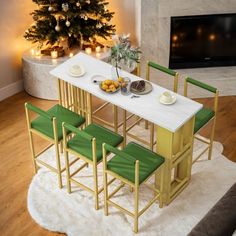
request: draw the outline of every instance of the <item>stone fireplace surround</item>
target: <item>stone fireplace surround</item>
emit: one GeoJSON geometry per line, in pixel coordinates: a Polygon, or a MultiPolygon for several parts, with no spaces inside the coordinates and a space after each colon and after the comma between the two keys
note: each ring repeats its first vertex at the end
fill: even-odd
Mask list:
{"type": "MultiPolygon", "coordinates": [[[[143,53],[142,60],[142,76],[144,76],[145,67],[145,63],[148,59],[168,67],[169,61],[170,28],[170,17],[173,16],[201,15],[206,14],[211,14],[236,13],[236,0],[137,0],[136,11],[138,38],[143,53]]],[[[187,75],[198,80],[208,83],[216,87],[220,90],[220,95],[236,95],[236,66],[232,67],[217,67],[207,68],[185,69],[176,70],[182,75],[179,82],[179,92],[183,93],[183,78],[187,76],[187,75]]],[[[151,76],[151,80],[169,88],[170,88],[172,82],[162,75],[152,72],[151,76]]],[[[190,95],[193,97],[204,97],[210,95],[200,90],[190,88],[190,95]]]]}

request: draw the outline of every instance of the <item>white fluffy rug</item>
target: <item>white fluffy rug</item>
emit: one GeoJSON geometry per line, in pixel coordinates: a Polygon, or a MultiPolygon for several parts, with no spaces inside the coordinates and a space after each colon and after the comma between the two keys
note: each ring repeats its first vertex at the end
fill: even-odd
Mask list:
{"type": "MultiPolygon", "coordinates": [[[[133,219],[111,207],[109,208],[110,216],[104,216],[103,201],[103,194],[100,195],[100,205],[101,209],[97,211],[94,208],[94,200],[91,194],[76,187],[73,188],[73,194],[68,194],[65,187],[60,191],[57,186],[57,175],[43,168],[42,167],[34,177],[28,191],[28,209],[33,219],[41,226],[49,230],[65,233],[71,236],[90,236],[94,235],[99,236],[107,236],[111,235],[118,236],[135,235],[132,231],[133,225],[133,219]]],[[[159,209],[157,204],[152,205],[149,210],[140,217],[139,224],[139,235],[158,236],[171,235],[180,236],[187,235],[195,225],[207,212],[225,193],[235,181],[236,177],[236,164],[226,159],[222,154],[223,148],[220,143],[214,142],[213,161],[202,160],[196,163],[193,168],[191,181],[189,185],[169,206],[159,209]]],[[[123,203],[123,205],[131,209],[133,205],[133,200],[132,195],[126,186],[115,200],[123,203]]],[[[153,193],[143,186],[140,197],[141,205],[153,196],[153,193]]],[[[85,168],[79,179],[92,184],[91,173],[91,168],[85,168]]],[[[39,158],[47,159],[49,163],[52,163],[55,149],[51,148],[39,158]]],[[[99,167],[100,184],[102,180],[102,164],[99,167]]],[[[198,142],[194,149],[198,151],[203,147],[198,142]]],[[[65,185],[65,176],[63,180],[65,185]]]]}

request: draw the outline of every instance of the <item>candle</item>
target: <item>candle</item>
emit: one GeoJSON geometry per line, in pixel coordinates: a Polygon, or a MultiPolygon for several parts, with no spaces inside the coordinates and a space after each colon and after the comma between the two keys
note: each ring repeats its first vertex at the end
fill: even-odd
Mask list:
{"type": "Polygon", "coordinates": [[[56,59],[58,56],[58,52],[56,50],[52,50],[54,51],[51,51],[51,57],[52,59],[56,59]]]}
{"type": "Polygon", "coordinates": [[[69,57],[73,57],[74,55],[71,51],[69,54],[69,57]]]}
{"type": "Polygon", "coordinates": [[[57,64],[57,59],[52,59],[52,64],[55,65],[57,64]]]}
{"type": "Polygon", "coordinates": [[[106,52],[107,52],[107,46],[104,46],[103,51],[106,52]]]}
{"type": "Polygon", "coordinates": [[[98,54],[101,50],[101,47],[99,46],[97,46],[95,50],[98,54]]]}
{"type": "Polygon", "coordinates": [[[35,49],[33,47],[30,51],[32,56],[35,56],[35,49]]]}
{"type": "Polygon", "coordinates": [[[85,52],[88,54],[91,54],[92,53],[92,49],[90,47],[86,47],[88,48],[85,48],[85,52]]]}
{"type": "Polygon", "coordinates": [[[35,56],[37,56],[37,57],[41,55],[41,50],[40,49],[36,49],[35,52],[35,56]]]}

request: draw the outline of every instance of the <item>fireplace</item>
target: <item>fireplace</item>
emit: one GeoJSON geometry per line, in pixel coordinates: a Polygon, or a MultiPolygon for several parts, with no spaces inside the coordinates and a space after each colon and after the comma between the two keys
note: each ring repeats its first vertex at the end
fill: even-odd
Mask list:
{"type": "Polygon", "coordinates": [[[229,66],[236,65],[236,14],[215,14],[211,15],[185,16],[171,17],[170,46],[169,67],[173,69],[206,67],[229,66]]]}
{"type": "MultiPolygon", "coordinates": [[[[158,63],[169,68],[170,54],[170,45],[171,17],[204,15],[225,14],[236,14],[236,0],[199,0],[195,1],[177,0],[134,0],[137,5],[137,30],[138,41],[141,46],[142,55],[141,68],[141,74],[144,79],[145,77],[145,67],[146,61],[150,60],[158,63]]],[[[178,93],[183,94],[184,77],[188,76],[216,87],[220,90],[220,96],[229,95],[236,95],[236,66],[226,66],[224,67],[189,68],[183,69],[173,69],[178,71],[180,75],[178,88],[178,93]]],[[[153,82],[167,88],[172,88],[171,84],[169,84],[170,80],[166,78],[163,74],[158,75],[154,70],[150,77],[153,82]]],[[[194,89],[190,92],[190,96],[195,97],[205,97],[209,95],[200,90],[194,89]]],[[[236,42],[234,46],[235,49],[236,42]]]]}

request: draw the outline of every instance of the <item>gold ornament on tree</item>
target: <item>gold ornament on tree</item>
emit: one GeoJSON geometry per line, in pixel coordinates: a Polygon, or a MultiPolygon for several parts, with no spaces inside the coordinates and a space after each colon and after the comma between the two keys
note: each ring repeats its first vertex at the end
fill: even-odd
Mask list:
{"type": "MultiPolygon", "coordinates": [[[[53,11],[53,8],[51,4],[51,0],[50,3],[50,7],[49,5],[48,9],[49,12],[53,11]]],[[[39,7],[39,3],[37,1],[37,3],[39,7]]]]}
{"type": "Polygon", "coordinates": [[[53,7],[51,6],[49,6],[48,9],[49,12],[53,11],[53,7]]]}
{"type": "Polygon", "coordinates": [[[100,29],[102,26],[102,24],[100,22],[95,26],[100,29]]]}
{"type": "Polygon", "coordinates": [[[58,23],[55,27],[55,29],[58,33],[61,29],[59,25],[58,23]]]}
{"type": "Polygon", "coordinates": [[[69,6],[68,3],[63,3],[62,6],[62,10],[66,12],[69,10],[69,6]]]}
{"type": "Polygon", "coordinates": [[[56,24],[55,29],[58,33],[61,29],[61,28],[59,24],[59,17],[57,20],[57,26],[56,24]]]}
{"type": "Polygon", "coordinates": [[[65,23],[67,27],[70,27],[71,24],[69,20],[67,19],[66,23],[65,23]]]}

